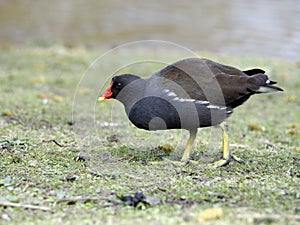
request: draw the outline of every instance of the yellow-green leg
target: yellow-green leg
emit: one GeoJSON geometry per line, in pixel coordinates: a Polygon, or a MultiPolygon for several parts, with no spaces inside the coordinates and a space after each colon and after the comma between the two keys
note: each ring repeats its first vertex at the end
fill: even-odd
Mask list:
{"type": "Polygon", "coordinates": [[[159,164],[163,164],[170,163],[176,166],[185,166],[189,164],[189,163],[196,164],[196,162],[190,162],[190,159],[191,151],[194,141],[196,137],[197,131],[197,129],[193,130],[190,130],[190,135],[185,147],[185,149],[183,155],[181,159],[181,161],[174,161],[166,159],[162,162],[150,162],[150,164],[155,165],[159,164]]]}
{"type": "Polygon", "coordinates": [[[190,130],[190,135],[188,140],[182,157],[181,162],[183,162],[187,163],[190,159],[191,149],[193,145],[194,141],[196,137],[197,131],[197,129],[193,130],[190,130]]]}
{"type": "Polygon", "coordinates": [[[212,164],[213,166],[218,167],[224,166],[228,164],[230,162],[231,158],[235,161],[240,162],[238,163],[242,163],[245,162],[241,159],[233,155],[230,151],[229,146],[228,130],[228,125],[225,121],[224,123],[220,125],[220,127],[222,131],[222,145],[223,155],[222,159],[212,164]]]}

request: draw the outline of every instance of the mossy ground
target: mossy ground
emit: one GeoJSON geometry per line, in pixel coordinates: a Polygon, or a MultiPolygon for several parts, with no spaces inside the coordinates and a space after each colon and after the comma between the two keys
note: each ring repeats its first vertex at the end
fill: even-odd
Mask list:
{"type": "MultiPolygon", "coordinates": [[[[46,48],[2,49],[0,56],[0,203],[18,203],[20,207],[0,206],[0,223],[7,224],[162,224],[193,224],[200,223],[199,215],[207,208],[222,208],[223,214],[207,220],[205,224],[299,224],[300,204],[300,94],[300,64],[251,56],[242,58],[199,53],[200,55],[245,69],[253,67],[265,68],[286,92],[255,96],[236,110],[229,120],[231,149],[238,156],[246,160],[245,164],[231,163],[223,168],[213,168],[206,166],[215,158],[220,147],[221,139],[219,130],[208,128],[199,130],[196,146],[192,157],[200,163],[186,167],[177,167],[170,164],[162,165],[151,165],[148,161],[160,161],[164,158],[179,160],[188,134],[181,130],[149,132],[138,129],[129,124],[121,104],[113,101],[108,101],[102,104],[96,104],[97,95],[108,85],[106,70],[116,71],[117,58],[106,63],[93,72],[87,71],[92,61],[99,56],[98,52],[94,52],[83,49],[69,49],[55,46],[46,48]],[[137,208],[117,204],[116,196],[133,194],[139,191],[159,204],[143,205],[137,208]],[[26,204],[39,207],[48,207],[49,210],[29,209],[22,207],[26,204]],[[170,150],[170,145],[176,149],[170,153],[163,151],[164,146],[170,150]],[[82,74],[97,73],[88,79],[82,74]],[[75,197],[85,197],[82,201],[74,200],[75,197]]],[[[149,75],[163,65],[149,63],[121,69],[126,71],[139,70],[141,74],[149,75]]],[[[142,51],[121,53],[128,57],[137,58],[142,54],[152,56],[150,48],[142,51]]]]}

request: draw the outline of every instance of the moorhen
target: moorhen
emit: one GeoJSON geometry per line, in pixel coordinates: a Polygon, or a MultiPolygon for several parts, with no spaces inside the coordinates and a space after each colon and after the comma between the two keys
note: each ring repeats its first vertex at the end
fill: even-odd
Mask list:
{"type": "Polygon", "coordinates": [[[212,126],[220,126],[222,130],[222,138],[223,158],[213,164],[217,166],[223,166],[229,163],[231,159],[240,162],[244,162],[229,151],[228,137],[228,126],[226,122],[222,123],[232,113],[234,108],[244,103],[251,95],[256,94],[278,91],[284,91],[273,84],[277,83],[270,80],[263,70],[257,68],[243,71],[233,67],[221,64],[207,59],[197,58],[187,58],[174,63],[165,67],[148,78],[144,79],[132,74],[124,74],[113,77],[108,89],[97,99],[100,101],[111,98],[119,100],[124,105],[126,113],[129,119],[136,127],[147,130],[185,129],[190,132],[190,136],[187,142],[181,161],[185,163],[189,162],[191,149],[195,139],[198,128],[212,126]]]}

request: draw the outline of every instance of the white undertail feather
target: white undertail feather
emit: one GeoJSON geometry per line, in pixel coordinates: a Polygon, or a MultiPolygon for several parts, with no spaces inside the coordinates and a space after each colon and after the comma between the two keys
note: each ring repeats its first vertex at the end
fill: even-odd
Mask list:
{"type": "Polygon", "coordinates": [[[257,92],[266,93],[274,92],[278,92],[279,90],[276,89],[271,86],[270,87],[266,86],[261,86],[257,91],[257,92]]]}

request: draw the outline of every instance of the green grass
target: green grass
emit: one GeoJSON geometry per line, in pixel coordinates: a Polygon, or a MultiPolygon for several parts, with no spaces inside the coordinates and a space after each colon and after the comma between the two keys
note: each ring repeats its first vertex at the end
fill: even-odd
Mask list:
{"type": "Polygon", "coordinates": [[[94,52],[83,49],[68,49],[57,46],[46,48],[2,49],[0,55],[0,202],[0,223],[8,224],[198,224],[198,217],[206,208],[222,208],[224,215],[214,216],[204,224],[299,224],[300,202],[299,186],[300,182],[300,94],[300,62],[294,63],[268,59],[255,56],[237,57],[199,53],[199,55],[244,69],[257,66],[266,69],[286,92],[252,97],[247,103],[236,110],[229,120],[231,149],[237,155],[245,160],[245,164],[231,163],[225,167],[215,169],[207,166],[209,162],[213,161],[220,149],[221,135],[218,130],[209,128],[199,130],[196,146],[192,156],[200,165],[181,168],[170,165],[150,165],[148,161],[159,161],[165,158],[178,160],[182,153],[188,132],[179,130],[150,132],[137,129],[130,124],[120,103],[111,100],[101,104],[96,103],[97,96],[108,84],[109,78],[113,73],[130,72],[137,73],[147,76],[163,66],[163,63],[144,63],[122,66],[140,59],[154,59],[159,55],[172,61],[181,58],[181,53],[176,51],[169,55],[162,49],[158,53],[148,48],[131,51],[126,51],[107,57],[102,58],[90,67],[91,63],[104,52],[94,52]],[[141,190],[149,200],[151,205],[141,204],[139,208],[117,204],[117,196],[131,195],[141,190]],[[170,155],[161,150],[158,146],[172,145],[175,149],[170,155]],[[24,204],[40,207],[48,207],[49,210],[24,208],[24,204]],[[19,207],[3,206],[7,202],[19,204],[19,207]],[[73,200],[80,196],[86,199],[81,201],[73,200]],[[79,155],[84,160],[75,160],[79,155]],[[249,129],[250,124],[254,129],[249,129]]]}

